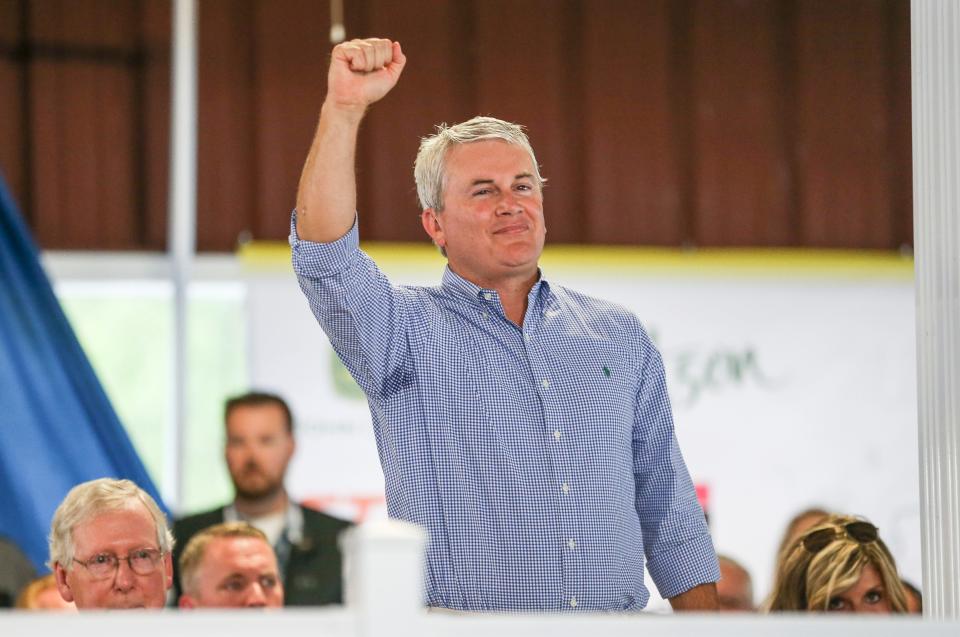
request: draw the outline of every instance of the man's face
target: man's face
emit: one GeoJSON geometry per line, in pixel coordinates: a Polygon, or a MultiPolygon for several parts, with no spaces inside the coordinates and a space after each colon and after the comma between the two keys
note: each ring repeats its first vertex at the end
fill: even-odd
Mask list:
{"type": "Polygon", "coordinates": [[[286,470],[294,450],[294,441],[287,429],[284,411],[277,405],[267,404],[258,406],[241,406],[231,410],[226,423],[227,437],[225,454],[229,472],[238,496],[253,499],[271,496],[282,489],[286,470]]]}
{"type": "Polygon", "coordinates": [[[531,158],[522,147],[499,140],[485,140],[451,147],[446,157],[445,183],[443,193],[444,211],[424,210],[422,220],[425,229],[437,245],[445,249],[451,269],[464,278],[482,287],[498,287],[499,283],[512,279],[536,277],[538,259],[544,246],[545,230],[541,190],[535,179],[531,158]]]}
{"type": "Polygon", "coordinates": [[[284,595],[276,558],[272,548],[261,539],[250,537],[221,537],[212,539],[208,544],[194,577],[195,591],[181,595],[180,606],[187,608],[210,608],[279,607],[283,605],[284,595]]]}
{"type": "Polygon", "coordinates": [[[73,530],[74,559],[87,562],[103,555],[118,556],[117,567],[108,577],[96,578],[86,566],[75,561],[69,565],[56,564],[57,585],[64,600],[75,602],[78,609],[162,608],[165,604],[167,590],[172,584],[172,559],[169,554],[161,556],[150,574],[138,574],[132,570],[126,557],[133,552],[145,549],[159,552],[156,527],[148,511],[139,503],[130,508],[103,512],[78,524],[73,530]]]}
{"type": "Polygon", "coordinates": [[[717,584],[717,588],[720,610],[725,611],[744,611],[748,612],[754,610],[752,595],[752,585],[748,575],[739,568],[724,560],[720,560],[721,579],[717,584]]]}

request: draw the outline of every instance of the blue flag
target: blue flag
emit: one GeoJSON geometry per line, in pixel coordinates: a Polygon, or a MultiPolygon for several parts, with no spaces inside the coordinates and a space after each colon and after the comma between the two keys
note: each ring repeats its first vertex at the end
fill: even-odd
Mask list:
{"type": "Polygon", "coordinates": [[[156,490],[98,380],[67,319],[40,264],[39,253],[0,176],[0,534],[13,540],[40,570],[48,557],[47,538],[54,509],[74,485],[99,477],[127,478],[137,483],[163,505],[156,490]]]}

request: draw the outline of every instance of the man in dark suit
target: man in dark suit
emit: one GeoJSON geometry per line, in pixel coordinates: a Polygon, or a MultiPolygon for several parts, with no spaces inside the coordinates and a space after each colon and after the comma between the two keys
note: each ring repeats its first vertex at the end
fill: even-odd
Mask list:
{"type": "MultiPolygon", "coordinates": [[[[225,407],[226,441],[225,457],[235,492],[235,501],[223,507],[178,519],[173,526],[176,543],[174,565],[179,563],[180,553],[194,534],[212,525],[232,521],[244,521],[263,531],[276,553],[284,583],[285,605],[318,605],[342,602],[341,557],[336,538],[350,523],[302,506],[289,498],[284,486],[286,470],[295,450],[292,415],[286,403],[276,395],[252,392],[228,400],[225,407]]],[[[177,596],[181,591],[178,572],[175,579],[177,596]]]]}

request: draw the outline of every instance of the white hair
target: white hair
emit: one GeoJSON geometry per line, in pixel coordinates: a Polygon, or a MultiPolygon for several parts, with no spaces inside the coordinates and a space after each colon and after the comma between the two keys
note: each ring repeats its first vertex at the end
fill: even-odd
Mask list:
{"type": "Polygon", "coordinates": [[[438,125],[436,134],[422,138],[414,167],[414,175],[421,207],[442,211],[444,207],[443,196],[446,156],[452,146],[486,140],[498,139],[523,148],[530,156],[536,183],[541,189],[546,180],[541,177],[535,155],[528,138],[522,126],[491,117],[479,116],[452,126],[444,124],[438,125]]]}
{"type": "Polygon", "coordinates": [[[49,538],[49,560],[47,565],[52,571],[57,563],[66,570],[70,570],[75,553],[73,531],[76,526],[103,512],[136,508],[138,504],[144,506],[155,523],[158,547],[163,554],[171,553],[174,543],[174,539],[165,516],[152,497],[133,482],[125,479],[101,478],[79,484],[71,489],[54,513],[49,538]]]}

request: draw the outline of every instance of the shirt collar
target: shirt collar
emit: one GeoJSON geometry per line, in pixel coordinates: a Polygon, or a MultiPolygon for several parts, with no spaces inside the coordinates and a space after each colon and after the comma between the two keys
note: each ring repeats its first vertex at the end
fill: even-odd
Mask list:
{"type": "MultiPolygon", "coordinates": [[[[442,289],[449,294],[474,303],[478,302],[483,303],[498,298],[496,290],[483,288],[465,279],[450,269],[449,265],[445,267],[442,279],[442,289]]],[[[538,270],[539,277],[528,295],[528,301],[532,307],[538,298],[542,298],[541,308],[545,308],[550,304],[546,302],[552,299],[552,294],[549,283],[544,277],[542,271],[538,270]]]]}
{"type": "MultiPolygon", "coordinates": [[[[281,536],[285,536],[290,543],[295,545],[301,543],[303,538],[303,527],[304,523],[302,511],[298,505],[293,500],[288,498],[287,508],[285,512],[285,517],[284,530],[281,536]]],[[[237,511],[234,503],[231,503],[224,508],[224,522],[249,521],[237,511]]]]}

